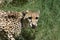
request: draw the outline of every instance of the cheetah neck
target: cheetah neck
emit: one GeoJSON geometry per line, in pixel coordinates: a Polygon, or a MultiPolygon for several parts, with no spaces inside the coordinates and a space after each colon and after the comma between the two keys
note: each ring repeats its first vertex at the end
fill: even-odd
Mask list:
{"type": "Polygon", "coordinates": [[[22,19],[21,21],[22,27],[27,28],[25,27],[29,27],[29,23],[27,19],[22,19]]]}

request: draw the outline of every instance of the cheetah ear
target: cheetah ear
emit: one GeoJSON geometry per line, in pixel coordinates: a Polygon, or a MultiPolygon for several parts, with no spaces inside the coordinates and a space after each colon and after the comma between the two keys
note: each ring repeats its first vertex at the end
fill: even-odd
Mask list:
{"type": "Polygon", "coordinates": [[[30,11],[28,10],[24,11],[22,11],[23,16],[24,16],[30,11]]]}
{"type": "Polygon", "coordinates": [[[29,10],[24,11],[22,12],[24,20],[25,18],[26,20],[29,10]]]}
{"type": "Polygon", "coordinates": [[[24,17],[24,19],[27,19],[28,18],[28,14],[27,13],[24,17]]]}
{"type": "Polygon", "coordinates": [[[39,15],[40,14],[40,10],[38,10],[39,15]]]}
{"type": "Polygon", "coordinates": [[[26,10],[27,14],[29,11],[30,10],[26,10]]]}
{"type": "Polygon", "coordinates": [[[40,16],[40,10],[39,10],[37,12],[40,16]]]}

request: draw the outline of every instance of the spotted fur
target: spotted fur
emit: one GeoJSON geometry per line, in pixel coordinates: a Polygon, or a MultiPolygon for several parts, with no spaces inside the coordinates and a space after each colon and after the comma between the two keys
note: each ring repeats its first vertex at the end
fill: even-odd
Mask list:
{"type": "Polygon", "coordinates": [[[0,29],[3,29],[1,30],[0,31],[4,30],[7,34],[8,38],[8,40],[15,40],[14,36],[15,37],[19,36],[19,35],[21,32],[21,22],[20,21],[22,17],[22,13],[18,12],[8,11],[7,12],[2,10],[0,10],[0,29]]]}

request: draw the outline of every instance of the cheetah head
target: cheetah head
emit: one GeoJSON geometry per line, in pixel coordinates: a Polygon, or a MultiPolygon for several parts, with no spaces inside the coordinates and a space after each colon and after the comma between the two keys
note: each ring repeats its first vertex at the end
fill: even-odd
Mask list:
{"type": "Polygon", "coordinates": [[[36,28],[37,27],[37,23],[39,18],[39,13],[41,12],[36,12],[28,10],[23,13],[24,17],[24,20],[27,19],[29,23],[29,24],[32,28],[36,28]]]}

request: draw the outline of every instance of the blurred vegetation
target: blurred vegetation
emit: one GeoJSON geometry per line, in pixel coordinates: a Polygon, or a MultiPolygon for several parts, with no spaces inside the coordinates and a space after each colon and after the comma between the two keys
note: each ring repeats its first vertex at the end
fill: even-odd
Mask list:
{"type": "Polygon", "coordinates": [[[32,29],[29,28],[26,28],[26,29],[22,29],[22,36],[21,37],[17,38],[18,40],[60,40],[60,0],[14,0],[10,2],[7,1],[7,3],[1,7],[0,7],[0,9],[5,10],[7,11],[10,10],[10,11],[35,10],[35,11],[40,10],[42,12],[40,13],[40,18],[39,18],[38,27],[36,28],[36,31],[32,29]],[[32,36],[32,33],[34,36],[32,36]],[[8,4],[8,5],[7,4],[8,4]],[[7,5],[7,6],[6,5],[7,5]],[[35,31],[35,32],[34,31],[35,31]]]}

